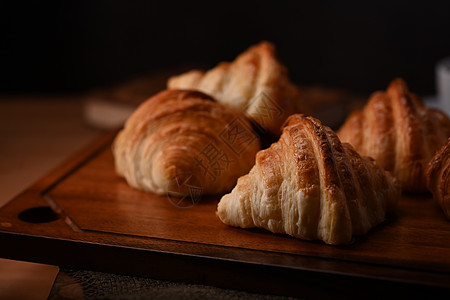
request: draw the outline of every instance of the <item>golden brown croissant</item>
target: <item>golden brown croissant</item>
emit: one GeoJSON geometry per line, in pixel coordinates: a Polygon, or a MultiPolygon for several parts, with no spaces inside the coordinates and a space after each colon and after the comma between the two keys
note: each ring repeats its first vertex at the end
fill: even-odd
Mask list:
{"type": "Polygon", "coordinates": [[[427,186],[432,193],[434,197],[438,202],[442,209],[446,217],[450,220],[450,137],[446,143],[435,155],[431,160],[428,166],[427,171],[427,186]]]}
{"type": "Polygon", "coordinates": [[[194,70],[168,79],[168,89],[196,89],[211,95],[221,102],[242,111],[264,129],[276,136],[280,134],[281,126],[286,118],[296,110],[304,112],[304,108],[299,99],[299,91],[289,80],[286,69],[276,57],[275,47],[270,42],[261,42],[241,54],[231,63],[225,62],[220,63],[214,68],[206,72],[194,70]]]}
{"type": "Polygon", "coordinates": [[[394,209],[401,192],[400,188],[395,178],[378,166],[373,159],[361,156],[347,143],[341,143],[335,133],[316,119],[297,114],[288,118],[279,141],[267,149],[257,153],[255,165],[248,174],[239,178],[236,187],[222,198],[218,204],[217,215],[226,224],[243,228],[260,227],[275,233],[285,233],[298,238],[310,240],[319,239],[328,244],[342,244],[349,243],[353,235],[361,235],[384,220],[386,212],[394,209]]]}
{"type": "Polygon", "coordinates": [[[117,136],[113,145],[113,151],[117,173],[125,178],[130,185],[141,190],[162,194],[168,194],[179,196],[193,194],[214,194],[229,191],[235,184],[238,177],[248,172],[254,163],[255,155],[260,148],[260,143],[256,135],[252,131],[250,123],[243,114],[215,101],[209,96],[197,91],[167,90],[159,93],[140,105],[127,121],[123,129],[117,136]]]}
{"type": "Polygon", "coordinates": [[[372,95],[363,110],[352,113],[337,133],[341,141],[351,143],[359,154],[373,157],[377,163],[397,177],[401,183],[403,190],[414,192],[422,192],[426,190],[425,170],[428,163],[434,154],[450,135],[450,120],[445,114],[439,111],[426,107],[416,95],[409,92],[406,83],[401,79],[395,79],[390,84],[386,92],[377,92],[372,95]]]}

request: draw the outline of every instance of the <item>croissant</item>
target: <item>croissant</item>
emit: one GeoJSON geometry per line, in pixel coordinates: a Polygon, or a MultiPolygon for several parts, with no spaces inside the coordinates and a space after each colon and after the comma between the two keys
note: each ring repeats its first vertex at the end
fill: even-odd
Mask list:
{"type": "Polygon", "coordinates": [[[260,126],[263,132],[267,131],[275,136],[279,136],[284,120],[296,110],[305,111],[306,107],[299,99],[299,90],[290,82],[286,69],[277,58],[275,48],[270,42],[262,42],[251,47],[240,55],[232,62],[222,62],[212,69],[206,72],[195,70],[169,78],[167,85],[169,89],[196,89],[211,95],[221,102],[243,112],[260,126]]]}
{"type": "Polygon", "coordinates": [[[264,228],[274,233],[283,233],[306,240],[321,240],[328,244],[345,244],[350,242],[353,235],[361,235],[384,220],[387,212],[394,210],[401,191],[396,179],[377,165],[373,159],[360,156],[349,144],[340,142],[336,134],[328,127],[322,125],[320,121],[312,117],[296,114],[287,119],[280,139],[269,148],[258,152],[256,156],[256,163],[248,174],[241,177],[232,192],[223,196],[217,207],[217,215],[224,224],[245,228],[258,227],[264,228]]]}
{"type": "Polygon", "coordinates": [[[260,148],[260,142],[252,130],[250,123],[243,114],[215,101],[212,97],[197,91],[166,90],[157,94],[141,104],[126,122],[123,129],[117,134],[112,147],[117,173],[125,178],[129,185],[137,189],[154,193],[178,196],[225,193],[235,185],[238,177],[248,172],[254,163],[256,153],[260,148]]]}
{"type": "Polygon", "coordinates": [[[446,217],[450,220],[450,137],[444,146],[442,146],[431,160],[428,166],[427,171],[427,185],[428,189],[432,192],[434,198],[437,199],[438,203],[441,207],[446,217]]]}
{"type": "Polygon", "coordinates": [[[450,120],[445,114],[437,110],[426,107],[416,95],[409,92],[406,83],[401,79],[395,79],[390,84],[386,92],[377,92],[372,95],[363,110],[352,113],[337,133],[341,141],[351,143],[359,154],[373,157],[377,163],[397,177],[401,183],[403,190],[414,192],[424,192],[426,188],[425,171],[428,163],[434,154],[450,135],[450,120]]]}

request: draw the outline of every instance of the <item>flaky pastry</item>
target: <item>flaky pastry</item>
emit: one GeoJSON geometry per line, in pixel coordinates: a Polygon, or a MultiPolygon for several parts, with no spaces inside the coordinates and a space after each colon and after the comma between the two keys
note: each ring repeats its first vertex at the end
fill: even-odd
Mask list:
{"type": "Polygon", "coordinates": [[[260,148],[260,142],[252,130],[250,123],[242,113],[215,101],[209,96],[197,91],[165,90],[142,103],[126,122],[123,130],[119,132],[113,144],[113,151],[117,173],[125,178],[131,186],[141,190],[162,194],[168,194],[178,196],[197,194],[215,194],[227,192],[234,186],[238,177],[248,172],[254,163],[256,153],[260,148]]]}
{"type": "Polygon", "coordinates": [[[202,91],[215,97],[218,101],[235,108],[243,112],[265,130],[276,136],[280,134],[281,126],[286,118],[295,111],[305,113],[306,107],[300,100],[298,88],[290,82],[286,69],[277,58],[275,48],[270,42],[261,42],[242,53],[232,62],[222,62],[212,69],[206,72],[194,70],[168,79],[168,89],[193,89],[202,91]]]}
{"type": "Polygon", "coordinates": [[[217,214],[221,221],[228,225],[245,228],[260,227],[275,233],[283,233],[306,240],[321,240],[328,244],[345,244],[350,242],[353,235],[363,235],[371,228],[385,220],[386,212],[392,211],[395,207],[401,191],[396,179],[377,165],[373,159],[361,156],[347,143],[341,143],[333,131],[314,118],[298,114],[290,116],[286,122],[280,139],[269,148],[257,153],[256,162],[249,174],[240,177],[236,186],[230,193],[223,196],[217,207],[217,214]]]}
{"type": "Polygon", "coordinates": [[[442,209],[446,217],[450,220],[450,137],[444,146],[442,146],[431,160],[428,166],[427,171],[427,186],[442,209]]]}
{"type": "Polygon", "coordinates": [[[390,84],[386,92],[377,92],[372,95],[364,108],[360,111],[352,113],[337,133],[341,141],[350,143],[362,155],[372,156],[384,169],[392,172],[400,181],[404,190],[412,192],[425,192],[426,186],[425,171],[428,163],[434,154],[445,142],[450,135],[450,120],[444,113],[431,108],[427,108],[415,94],[409,92],[406,83],[401,79],[395,79],[390,84]]]}

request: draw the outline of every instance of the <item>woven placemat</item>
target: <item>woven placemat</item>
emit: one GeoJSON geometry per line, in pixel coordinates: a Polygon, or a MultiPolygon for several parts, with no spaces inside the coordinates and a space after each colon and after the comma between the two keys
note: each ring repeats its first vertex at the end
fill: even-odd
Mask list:
{"type": "Polygon", "coordinates": [[[140,299],[219,299],[227,300],[232,299],[254,299],[258,300],[273,299],[277,300],[292,299],[298,299],[286,297],[260,294],[228,289],[224,289],[210,286],[189,284],[185,283],[160,280],[148,278],[122,275],[84,270],[61,268],[50,293],[48,300],[65,299],[131,299],[135,300],[140,299]]]}

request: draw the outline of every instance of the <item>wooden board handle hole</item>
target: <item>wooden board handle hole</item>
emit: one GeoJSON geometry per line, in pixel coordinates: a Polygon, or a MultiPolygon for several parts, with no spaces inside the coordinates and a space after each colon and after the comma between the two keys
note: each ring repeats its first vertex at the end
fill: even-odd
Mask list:
{"type": "Polygon", "coordinates": [[[54,221],[60,218],[60,215],[56,213],[48,206],[40,206],[38,207],[34,207],[23,211],[18,215],[19,219],[25,222],[32,223],[46,223],[54,221]]]}

